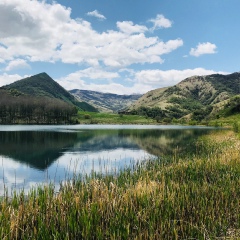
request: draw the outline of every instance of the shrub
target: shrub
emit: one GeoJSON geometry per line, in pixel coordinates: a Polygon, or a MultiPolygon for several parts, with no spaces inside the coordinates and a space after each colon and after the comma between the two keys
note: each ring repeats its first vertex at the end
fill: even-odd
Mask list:
{"type": "Polygon", "coordinates": [[[91,116],[89,114],[85,114],[84,117],[86,119],[91,119],[91,116]]]}
{"type": "Polygon", "coordinates": [[[235,121],[233,124],[233,130],[235,133],[239,133],[240,131],[240,124],[239,123],[235,121]]]}

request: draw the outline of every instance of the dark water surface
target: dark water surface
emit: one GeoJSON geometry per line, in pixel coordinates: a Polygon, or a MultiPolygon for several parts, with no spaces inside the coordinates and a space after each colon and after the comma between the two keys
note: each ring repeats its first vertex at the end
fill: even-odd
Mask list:
{"type": "Polygon", "coordinates": [[[105,174],[118,172],[121,168],[132,166],[137,162],[156,157],[171,154],[177,149],[179,153],[184,152],[195,152],[194,141],[197,137],[214,130],[213,128],[192,127],[180,126],[155,126],[133,125],[100,125],[48,126],[18,126],[0,126],[0,195],[4,195],[4,190],[8,189],[9,194],[15,188],[27,191],[33,186],[39,185],[50,182],[54,182],[57,189],[60,182],[72,177],[75,174],[89,174],[93,171],[105,174]]]}

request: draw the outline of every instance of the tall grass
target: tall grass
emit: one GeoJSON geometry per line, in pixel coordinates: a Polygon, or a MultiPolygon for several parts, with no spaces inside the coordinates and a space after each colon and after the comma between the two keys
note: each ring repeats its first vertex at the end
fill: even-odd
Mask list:
{"type": "Polygon", "coordinates": [[[123,170],[116,176],[101,176],[93,175],[83,181],[77,177],[67,184],[63,184],[59,192],[55,193],[53,185],[32,189],[27,196],[22,193],[4,197],[0,204],[0,239],[7,239],[237,239],[240,235],[240,140],[235,138],[234,133],[224,132],[200,139],[196,146],[196,152],[194,156],[179,158],[177,154],[171,157],[150,161],[135,167],[134,171],[129,169],[123,170]]]}
{"type": "Polygon", "coordinates": [[[235,133],[239,133],[240,131],[240,122],[239,124],[236,120],[233,124],[233,130],[235,133]]]}

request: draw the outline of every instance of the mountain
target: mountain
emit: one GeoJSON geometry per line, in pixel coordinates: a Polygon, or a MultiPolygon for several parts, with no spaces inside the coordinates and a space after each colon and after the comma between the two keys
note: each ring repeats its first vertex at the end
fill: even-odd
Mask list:
{"type": "Polygon", "coordinates": [[[93,91],[83,90],[74,89],[69,92],[75,96],[75,97],[81,101],[84,101],[88,102],[100,111],[105,112],[116,112],[127,108],[143,95],[120,95],[109,93],[105,93],[93,91]]]}
{"type": "Polygon", "coordinates": [[[94,107],[84,101],[80,102],[72,95],[66,90],[51,78],[48,74],[44,73],[40,73],[40,74],[35,75],[15,82],[11,84],[4,86],[3,89],[8,90],[15,91],[33,97],[45,97],[62,100],[63,101],[67,103],[72,104],[83,110],[88,111],[97,111],[94,107]]]}
{"type": "Polygon", "coordinates": [[[141,108],[150,108],[152,109],[157,107],[164,111],[165,116],[172,118],[180,118],[191,114],[195,120],[201,120],[210,114],[215,113],[225,106],[228,101],[233,97],[240,94],[240,72],[238,72],[227,75],[216,74],[203,76],[194,76],[187,78],[176,85],[171,87],[157,89],[148,92],[130,106],[129,110],[136,111],[141,108]]]}

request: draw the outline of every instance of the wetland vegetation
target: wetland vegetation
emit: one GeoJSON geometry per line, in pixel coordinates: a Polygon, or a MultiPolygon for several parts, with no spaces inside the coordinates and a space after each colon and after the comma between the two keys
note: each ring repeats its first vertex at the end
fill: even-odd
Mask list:
{"type": "Polygon", "coordinates": [[[211,135],[201,136],[196,143],[194,151],[190,154],[178,154],[177,148],[174,154],[170,154],[156,160],[151,160],[140,163],[132,169],[121,170],[118,174],[110,175],[93,174],[83,180],[79,175],[61,185],[61,189],[56,193],[53,185],[41,186],[32,189],[27,196],[23,193],[9,194],[5,193],[0,202],[0,239],[238,239],[240,235],[240,211],[239,207],[240,191],[240,145],[239,134],[224,130],[211,133],[211,135]]]}

